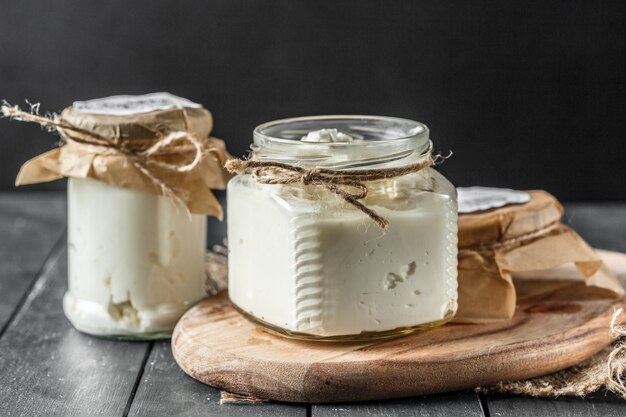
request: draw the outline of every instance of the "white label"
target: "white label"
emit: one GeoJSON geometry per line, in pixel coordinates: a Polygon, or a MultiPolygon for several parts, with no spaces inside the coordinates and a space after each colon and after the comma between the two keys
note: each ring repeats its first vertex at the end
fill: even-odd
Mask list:
{"type": "Polygon", "coordinates": [[[528,192],[502,188],[496,188],[475,186],[473,187],[461,187],[457,188],[458,196],[458,213],[469,213],[502,207],[511,204],[523,204],[529,202],[531,197],[528,192]]]}
{"type": "Polygon", "coordinates": [[[126,116],[135,114],[146,113],[159,110],[165,110],[177,108],[201,108],[202,106],[189,100],[164,92],[141,95],[119,95],[85,101],[78,101],[73,103],[73,108],[80,113],[117,116],[126,116]]]}

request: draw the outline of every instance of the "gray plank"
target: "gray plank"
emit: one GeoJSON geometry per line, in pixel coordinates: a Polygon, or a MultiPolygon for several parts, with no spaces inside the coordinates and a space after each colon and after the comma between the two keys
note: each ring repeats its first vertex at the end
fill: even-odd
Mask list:
{"type": "Polygon", "coordinates": [[[570,203],[565,205],[566,210],[565,217],[565,222],[576,231],[591,245],[597,248],[626,252],[626,203],[570,203]]]}
{"type": "Polygon", "coordinates": [[[0,408],[2,416],[123,416],[149,350],[150,343],[119,342],[90,337],[74,330],[64,316],[61,305],[62,296],[66,289],[67,263],[67,252],[64,240],[56,246],[22,307],[0,339],[0,408]]]}
{"type": "Polygon", "coordinates": [[[38,272],[55,243],[61,236],[65,228],[66,220],[65,195],[61,193],[4,192],[0,194],[0,335],[34,281],[38,272]]]}
{"type": "Polygon", "coordinates": [[[252,416],[306,416],[307,408],[303,405],[274,403],[252,404],[228,404],[220,405],[220,392],[193,379],[184,374],[173,359],[169,342],[157,342],[152,350],[130,410],[129,416],[137,417],[142,416],[182,416],[189,417],[212,416],[235,416],[239,417],[252,416]]]}
{"type": "Polygon", "coordinates": [[[397,416],[449,417],[461,417],[484,416],[478,395],[472,392],[460,392],[418,397],[401,400],[392,400],[377,402],[313,405],[311,415],[314,417],[384,416],[390,417],[397,416]]]}
{"type": "Polygon", "coordinates": [[[565,397],[554,399],[534,398],[518,396],[499,395],[488,397],[488,409],[490,417],[522,417],[527,416],[531,417],[542,416],[577,417],[620,417],[626,415],[626,401],[609,393],[596,393],[584,399],[579,398],[565,397]]]}

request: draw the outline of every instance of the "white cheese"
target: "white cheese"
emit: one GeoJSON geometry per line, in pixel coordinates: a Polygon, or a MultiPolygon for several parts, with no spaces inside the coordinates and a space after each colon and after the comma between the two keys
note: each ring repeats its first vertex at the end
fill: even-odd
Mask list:
{"type": "Polygon", "coordinates": [[[318,198],[337,198],[332,195],[303,197],[292,188],[276,185],[262,185],[237,177],[228,185],[229,287],[230,298],[242,310],[270,324],[291,331],[323,336],[352,335],[364,332],[381,332],[449,319],[456,310],[456,204],[454,200],[435,193],[423,192],[408,200],[383,198],[385,206],[376,206],[374,198],[369,206],[390,222],[389,232],[384,233],[364,214],[349,206],[338,209],[337,204],[326,204],[318,198]]]}
{"type": "Polygon", "coordinates": [[[321,130],[312,131],[307,134],[301,138],[302,142],[324,143],[339,142],[351,142],[354,140],[351,136],[341,132],[336,129],[319,129],[321,130]]]}
{"type": "Polygon", "coordinates": [[[206,236],[206,216],[192,215],[191,220],[183,209],[175,206],[170,199],[152,194],[114,187],[95,180],[70,178],[68,185],[68,211],[69,289],[64,298],[64,312],[78,330],[97,335],[140,335],[171,331],[177,321],[188,308],[204,296],[204,260],[206,236]]]}

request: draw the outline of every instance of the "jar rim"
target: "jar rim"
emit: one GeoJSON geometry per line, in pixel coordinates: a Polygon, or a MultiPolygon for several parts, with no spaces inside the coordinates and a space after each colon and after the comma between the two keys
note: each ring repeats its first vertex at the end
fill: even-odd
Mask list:
{"type": "MultiPolygon", "coordinates": [[[[302,146],[350,147],[371,145],[372,143],[393,141],[397,143],[400,141],[415,141],[423,138],[424,143],[428,142],[430,130],[425,124],[409,119],[396,117],[372,115],[346,114],[328,115],[304,116],[279,119],[263,123],[257,126],[253,132],[253,137],[255,145],[261,146],[268,143],[295,144],[302,146]],[[318,123],[321,129],[330,127],[322,127],[325,122],[330,122],[335,124],[340,121],[368,121],[385,123],[389,126],[403,124],[407,126],[412,126],[413,132],[409,131],[405,134],[395,137],[375,139],[357,140],[350,142],[302,142],[293,138],[287,138],[265,133],[268,129],[308,122],[313,124],[318,123]]],[[[352,132],[341,130],[342,132],[353,136],[352,132]]],[[[319,129],[311,129],[304,132],[299,132],[305,134],[310,131],[319,129]]]]}
{"type": "Polygon", "coordinates": [[[320,167],[336,169],[357,169],[367,167],[389,167],[407,165],[430,155],[432,143],[429,138],[429,129],[422,123],[407,119],[381,116],[351,115],[328,115],[290,118],[268,122],[260,125],[254,130],[254,139],[251,148],[254,159],[292,164],[304,167],[320,167]],[[323,128],[334,128],[343,133],[353,136],[356,140],[348,142],[304,142],[300,140],[304,135],[323,128]]]}

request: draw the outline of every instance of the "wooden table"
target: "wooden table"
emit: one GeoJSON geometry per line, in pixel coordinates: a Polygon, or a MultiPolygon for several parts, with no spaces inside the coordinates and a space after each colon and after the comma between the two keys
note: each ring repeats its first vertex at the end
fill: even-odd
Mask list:
{"type": "MultiPolygon", "coordinates": [[[[499,395],[480,395],[473,392],[461,392],[398,400],[353,404],[326,404],[298,405],[286,404],[220,405],[220,392],[186,376],[173,361],[168,341],[146,342],[120,342],[91,337],[75,331],[62,314],[61,299],[67,285],[66,210],[64,194],[37,192],[0,193],[0,416],[310,416],[524,416],[626,416],[626,402],[610,394],[598,393],[583,400],[578,398],[540,399],[499,395]]],[[[566,221],[595,247],[626,252],[626,203],[577,203],[567,205],[566,221]]],[[[224,235],[225,225],[210,220],[210,243],[219,243],[224,235]]]]}

